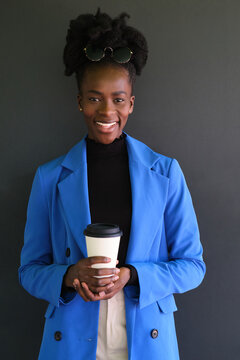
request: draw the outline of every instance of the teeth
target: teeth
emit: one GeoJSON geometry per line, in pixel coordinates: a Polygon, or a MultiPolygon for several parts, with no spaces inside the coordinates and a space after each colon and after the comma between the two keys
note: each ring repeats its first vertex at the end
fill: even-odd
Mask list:
{"type": "Polygon", "coordinates": [[[108,128],[116,124],[116,122],[108,123],[108,124],[96,121],[98,122],[95,122],[99,125],[103,126],[104,127],[108,128]]]}

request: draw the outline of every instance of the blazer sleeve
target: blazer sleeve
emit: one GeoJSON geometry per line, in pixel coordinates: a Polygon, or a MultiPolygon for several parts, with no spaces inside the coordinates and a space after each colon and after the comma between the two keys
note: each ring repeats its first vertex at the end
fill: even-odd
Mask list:
{"type": "Polygon", "coordinates": [[[47,198],[42,181],[40,168],[39,167],[35,175],[29,200],[27,211],[27,218],[24,236],[24,245],[21,252],[21,263],[18,271],[20,284],[32,295],[40,299],[43,299],[56,306],[59,307],[60,303],[64,304],[69,302],[74,297],[75,293],[62,292],[62,285],[63,277],[69,265],[53,263],[53,255],[50,229],[49,218],[49,212],[47,198]]]}
{"type": "Polygon", "coordinates": [[[164,238],[161,240],[167,242],[168,254],[168,261],[131,263],[137,270],[139,282],[139,301],[140,309],[150,304],[174,293],[183,293],[197,287],[202,281],[206,271],[206,267],[202,255],[203,251],[200,239],[197,221],[190,193],[187,186],[183,173],[176,159],[173,159],[170,166],[169,173],[169,182],[168,195],[164,215],[164,238]]]}

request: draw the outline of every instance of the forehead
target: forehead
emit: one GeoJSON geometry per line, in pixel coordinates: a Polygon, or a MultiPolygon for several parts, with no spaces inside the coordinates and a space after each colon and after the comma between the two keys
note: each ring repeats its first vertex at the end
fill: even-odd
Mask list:
{"type": "Polygon", "coordinates": [[[119,67],[111,66],[99,66],[87,68],[84,75],[81,88],[83,92],[87,92],[91,90],[95,90],[104,93],[110,93],[120,91],[124,91],[130,94],[131,90],[131,85],[129,81],[129,77],[128,72],[126,69],[119,67]]]}

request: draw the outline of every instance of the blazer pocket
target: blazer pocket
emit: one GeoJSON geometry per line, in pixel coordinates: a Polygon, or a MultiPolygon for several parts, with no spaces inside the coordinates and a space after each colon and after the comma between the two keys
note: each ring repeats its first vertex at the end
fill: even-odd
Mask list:
{"type": "Polygon", "coordinates": [[[177,311],[177,308],[174,297],[171,293],[171,295],[165,297],[157,301],[158,306],[161,312],[166,313],[177,311]]]}
{"type": "Polygon", "coordinates": [[[46,311],[44,316],[46,319],[51,318],[54,312],[56,307],[54,306],[56,305],[50,304],[49,304],[46,311]]]}

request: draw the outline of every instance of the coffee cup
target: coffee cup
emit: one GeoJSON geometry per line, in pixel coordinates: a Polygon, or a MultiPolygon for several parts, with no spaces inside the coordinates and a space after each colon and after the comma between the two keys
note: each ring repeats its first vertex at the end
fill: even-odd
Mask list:
{"type": "MultiPolygon", "coordinates": [[[[118,252],[120,240],[122,233],[118,225],[105,223],[92,223],[94,224],[89,224],[83,233],[84,233],[86,239],[87,251],[88,257],[97,256],[102,256],[106,257],[111,258],[111,262],[105,263],[97,263],[92,265],[93,268],[115,268],[116,266],[118,252]]],[[[106,275],[102,276],[95,276],[100,278],[103,277],[113,276],[111,275],[106,275]]]]}

